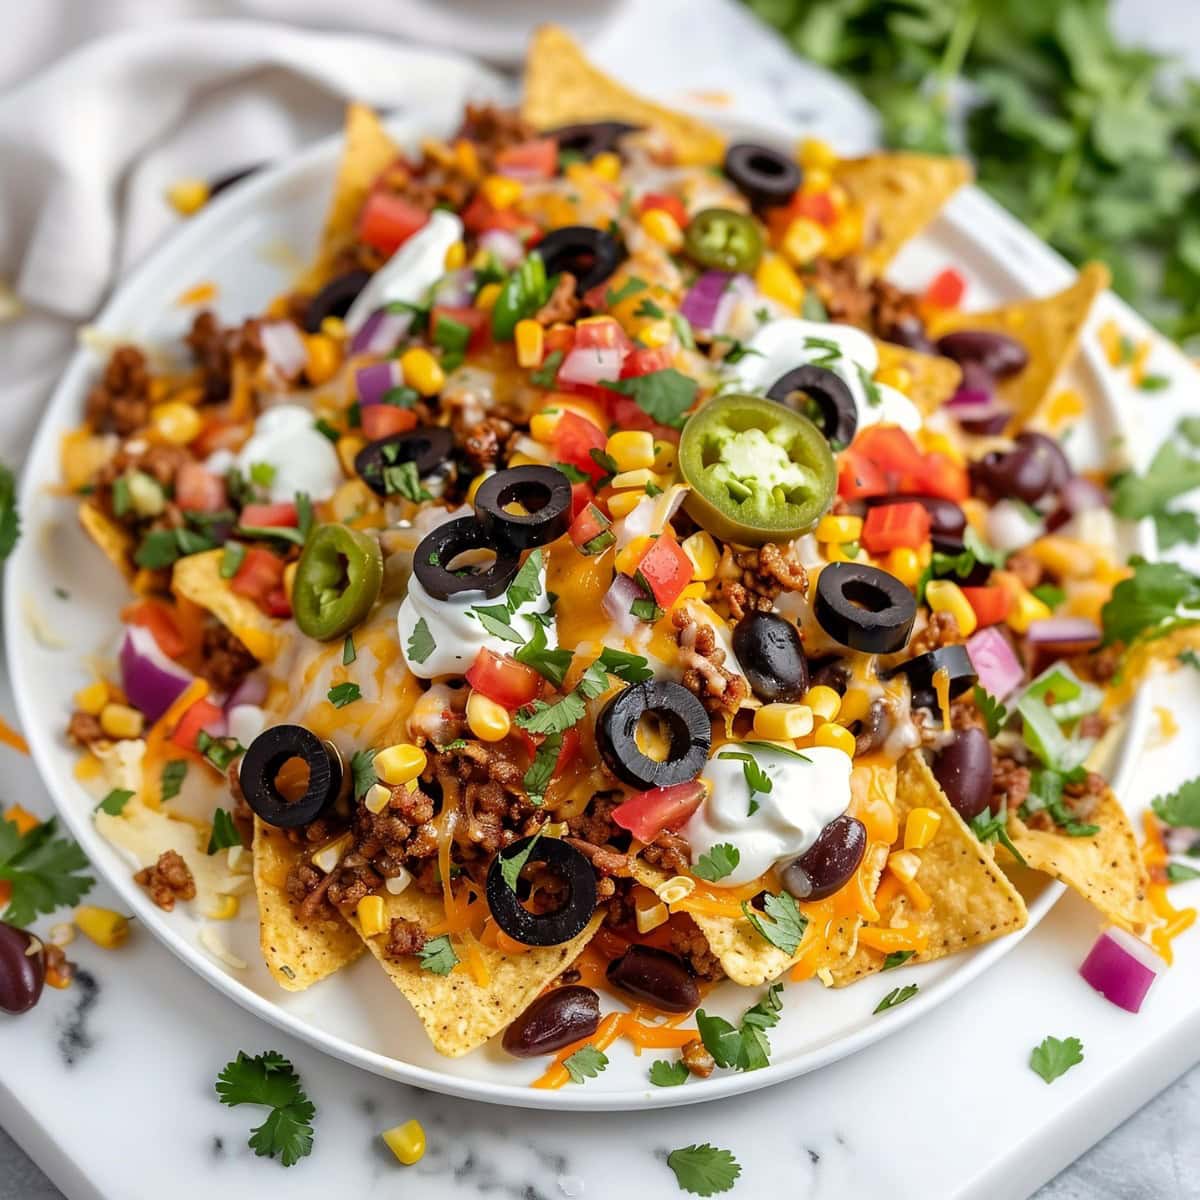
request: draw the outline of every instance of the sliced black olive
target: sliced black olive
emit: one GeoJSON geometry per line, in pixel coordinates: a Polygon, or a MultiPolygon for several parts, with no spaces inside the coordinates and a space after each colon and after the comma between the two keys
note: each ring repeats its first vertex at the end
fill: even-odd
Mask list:
{"type": "Polygon", "coordinates": [[[572,124],[550,131],[548,135],[556,140],[560,154],[565,152],[590,161],[600,154],[617,150],[621,138],[640,127],[625,122],[617,121],[601,121],[595,122],[572,124]]]}
{"type": "Polygon", "coordinates": [[[837,642],[863,652],[881,654],[895,653],[907,644],[916,615],[916,603],[913,594],[894,576],[874,566],[850,562],[833,562],[822,568],[818,578],[813,614],[827,634],[837,642]]]}
{"type": "Polygon", "coordinates": [[[608,768],[624,783],[639,790],[676,785],[696,778],[706,762],[711,744],[711,721],[699,699],[683,685],[672,681],[650,680],[625,687],[606,704],[596,723],[597,745],[608,768]],[[637,736],[640,722],[647,716],[658,719],[669,740],[667,757],[660,761],[645,754],[639,746],[637,736]]]}
{"type": "Polygon", "coordinates": [[[738,143],[730,146],[725,155],[724,168],[726,175],[752,203],[761,206],[785,205],[802,182],[802,174],[799,167],[789,156],[774,149],[753,143],[738,143]]]}
{"type": "Polygon", "coordinates": [[[754,693],[765,702],[789,702],[799,699],[808,688],[808,670],[799,633],[792,622],[777,614],[766,612],[750,612],[735,625],[732,637],[733,650],[754,693]]]}
{"type": "Polygon", "coordinates": [[[811,363],[789,371],[774,383],[767,393],[767,397],[804,413],[810,417],[827,439],[842,446],[850,445],[857,428],[858,420],[857,409],[851,392],[841,377],[831,370],[811,363]],[[789,398],[796,393],[802,393],[811,401],[810,405],[790,403],[789,398]]]}
{"type": "Polygon", "coordinates": [[[587,925],[595,910],[597,901],[596,877],[591,863],[577,850],[559,838],[538,838],[527,861],[544,864],[553,870],[566,885],[567,894],[560,907],[545,913],[533,913],[526,908],[504,878],[502,866],[504,860],[513,858],[528,848],[534,838],[526,837],[514,842],[492,860],[486,882],[486,895],[491,914],[502,931],[523,945],[540,946],[558,945],[578,935],[587,925]]]}
{"type": "Polygon", "coordinates": [[[781,871],[780,878],[785,889],[799,899],[816,901],[831,896],[845,885],[857,869],[864,856],[868,839],[865,826],[856,818],[844,813],[825,826],[812,846],[801,856],[790,863],[781,871]]]}
{"type": "Polygon", "coordinates": [[[424,537],[414,553],[414,573],[431,598],[444,601],[457,593],[479,591],[490,599],[506,591],[519,570],[520,558],[514,553],[496,550],[495,541],[474,517],[462,517],[439,526],[424,537]],[[495,561],[485,570],[477,571],[468,565],[457,567],[453,565],[458,557],[469,551],[490,550],[496,552],[495,561]]]}
{"type": "Polygon", "coordinates": [[[554,230],[538,243],[537,250],[543,261],[548,278],[565,271],[576,278],[576,293],[582,295],[611,276],[625,256],[623,248],[617,240],[605,231],[587,226],[568,226],[554,230]]]}
{"type": "Polygon", "coordinates": [[[304,328],[309,334],[319,332],[326,317],[344,317],[371,277],[371,272],[361,269],[355,269],[338,276],[323,286],[309,303],[304,318],[304,328]]]}
{"type": "Polygon", "coordinates": [[[949,698],[953,700],[975,685],[977,675],[965,646],[961,644],[951,644],[917,656],[892,668],[884,674],[883,678],[891,678],[897,675],[905,675],[910,683],[913,707],[929,708],[935,715],[941,715],[935,684],[935,674],[942,669],[948,676],[949,698]]]}
{"type": "Polygon", "coordinates": [[[571,520],[572,488],[567,476],[552,466],[524,465],[500,471],[486,479],[477,491],[474,502],[478,523],[508,549],[518,551],[547,544],[565,533],[571,520]],[[524,509],[524,513],[516,514],[508,511],[508,506],[515,504],[524,509]]]}
{"type": "Polygon", "coordinates": [[[447,462],[453,450],[453,436],[450,430],[440,427],[422,426],[404,433],[391,435],[368,444],[355,457],[355,470],[367,485],[379,496],[400,495],[405,489],[399,478],[404,464],[414,463],[418,479],[427,476],[447,462]]]}
{"type": "Polygon", "coordinates": [[[252,742],[241,761],[239,776],[240,786],[249,806],[267,824],[282,828],[294,828],[309,824],[334,803],[340,790],[343,774],[341,760],[336,751],[306,728],[298,725],[285,724],[268,728],[252,742]],[[284,763],[295,758],[303,760],[308,768],[307,788],[301,797],[290,799],[281,793],[276,780],[284,763]]]}
{"type": "MultiPolygon", "coordinates": [[[[986,585],[993,568],[991,563],[982,560],[974,559],[968,572],[964,575],[959,573],[956,565],[948,569],[940,569],[936,574],[936,578],[948,578],[965,587],[976,587],[986,585]]],[[[937,554],[960,560],[965,551],[965,546],[960,537],[945,537],[934,534],[931,538],[932,550],[937,554]]]]}

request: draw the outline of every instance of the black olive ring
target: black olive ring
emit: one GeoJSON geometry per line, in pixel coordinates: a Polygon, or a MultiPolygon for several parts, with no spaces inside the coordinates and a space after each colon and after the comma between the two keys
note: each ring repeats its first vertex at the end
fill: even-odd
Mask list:
{"type": "Polygon", "coordinates": [[[500,471],[486,479],[477,491],[474,502],[477,521],[506,548],[518,551],[548,544],[565,533],[570,523],[572,504],[572,486],[565,474],[553,466],[525,465],[500,471]],[[522,514],[510,513],[506,507],[515,503],[527,510],[522,514]]]}
{"type": "Polygon", "coordinates": [[[516,841],[495,856],[490,864],[486,884],[486,897],[491,915],[504,933],[522,944],[532,946],[552,946],[567,942],[585,929],[595,910],[597,902],[596,877],[591,863],[577,850],[559,838],[538,838],[527,861],[545,864],[561,877],[567,888],[566,898],[558,908],[541,914],[529,911],[504,879],[502,868],[504,860],[513,858],[529,847],[534,838],[526,837],[516,841]]]}
{"type": "Polygon", "coordinates": [[[343,773],[341,759],[336,751],[304,726],[283,724],[268,729],[255,738],[240,762],[239,782],[248,805],[267,824],[281,828],[296,828],[310,823],[335,803],[341,788],[343,773]],[[308,783],[304,794],[296,800],[288,800],[278,789],[276,778],[284,763],[293,758],[301,758],[308,765],[308,783]]]}
{"type": "Polygon", "coordinates": [[[672,681],[650,680],[623,688],[605,706],[596,722],[597,746],[606,765],[623,783],[640,790],[670,786],[694,780],[703,768],[711,746],[711,721],[700,700],[684,686],[672,681]],[[640,720],[647,714],[655,715],[663,724],[670,740],[669,755],[661,761],[649,757],[639,748],[636,737],[640,720]]]}
{"type": "Polygon", "coordinates": [[[837,642],[859,651],[877,654],[896,653],[907,644],[916,616],[915,596],[896,577],[874,566],[851,562],[833,562],[822,568],[819,574],[813,611],[817,620],[826,633],[837,642]]]}
{"type": "Polygon", "coordinates": [[[789,156],[769,147],[751,143],[738,143],[729,147],[724,158],[724,169],[727,176],[752,203],[761,206],[786,205],[802,182],[802,174],[799,167],[789,156]]]}
{"type": "Polygon", "coordinates": [[[977,674],[964,644],[951,644],[917,656],[894,667],[884,674],[884,679],[903,674],[909,680],[913,707],[929,709],[936,716],[942,715],[934,680],[935,673],[944,669],[948,678],[948,697],[952,700],[962,695],[976,683],[977,674]]]}
{"type": "Polygon", "coordinates": [[[858,425],[858,412],[852,393],[842,378],[835,371],[813,364],[806,364],[788,372],[778,379],[767,392],[767,398],[804,412],[802,407],[789,404],[788,399],[793,393],[802,392],[811,400],[816,412],[811,418],[827,439],[845,447],[852,441],[858,425]]]}
{"type": "Polygon", "coordinates": [[[512,553],[498,551],[493,539],[474,517],[460,517],[437,527],[424,537],[414,553],[414,573],[428,594],[434,599],[445,600],[458,593],[480,591],[489,599],[504,593],[515,577],[520,567],[519,557],[512,553]],[[465,552],[481,549],[497,550],[495,562],[485,571],[475,571],[469,568],[451,570],[446,566],[465,552]]]}
{"type": "Polygon", "coordinates": [[[441,427],[421,426],[407,432],[388,436],[369,443],[355,456],[355,471],[378,496],[394,495],[395,489],[388,490],[386,472],[389,467],[411,462],[415,464],[418,477],[425,477],[447,462],[453,449],[453,436],[450,430],[441,427]]]}
{"type": "Polygon", "coordinates": [[[617,121],[601,121],[568,125],[550,131],[548,135],[557,142],[559,152],[577,155],[589,162],[599,154],[616,150],[622,137],[640,127],[625,122],[617,121]]]}
{"type": "Polygon", "coordinates": [[[304,316],[304,328],[307,333],[318,333],[326,317],[344,317],[371,277],[371,272],[363,269],[355,269],[337,276],[322,287],[309,303],[304,316]]]}
{"type": "Polygon", "coordinates": [[[554,230],[539,242],[536,249],[542,258],[548,278],[565,271],[576,278],[576,294],[582,295],[611,276],[625,256],[623,248],[617,240],[605,231],[587,226],[568,226],[554,230]]]}

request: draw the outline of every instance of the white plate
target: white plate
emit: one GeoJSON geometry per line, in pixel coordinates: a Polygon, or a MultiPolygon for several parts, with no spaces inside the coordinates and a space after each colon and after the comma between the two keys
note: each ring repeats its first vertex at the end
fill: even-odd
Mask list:
{"type": "MultiPolygon", "coordinates": [[[[729,1073],[683,1089],[648,1086],[645,1067],[656,1055],[637,1058],[623,1042],[609,1052],[610,1068],[586,1085],[548,1093],[527,1087],[546,1064],[511,1060],[493,1044],[458,1060],[434,1053],[415,1017],[369,956],[306,993],[286,994],[275,985],[257,952],[256,914],[251,902],[237,921],[219,923],[220,932],[249,969],[231,971],[197,944],[200,922],[186,912],[163,913],[132,880],[129,863],[94,831],[90,800],[73,776],[74,755],[63,738],[75,690],[90,680],[85,656],[115,652],[116,614],[129,597],[108,563],[78,529],[74,503],[47,491],[57,480],[60,435],[79,424],[86,392],[100,365],[95,353],[76,353],[52,399],[26,466],[21,497],[26,533],[8,565],[6,611],[7,649],[21,721],[41,772],[67,826],[137,918],[200,976],[238,1004],[339,1058],[377,1073],[437,1091],[505,1104],[559,1109],[616,1110],[694,1103],[757,1088],[813,1070],[896,1032],[948,998],[1006,954],[1047,914],[1062,888],[1040,879],[1029,896],[1030,920],[1025,931],[937,963],[901,969],[844,991],[832,991],[813,983],[788,988],[769,1067],[746,1074],[729,1073]],[[871,1014],[884,991],[911,981],[920,983],[920,995],[892,1013],[871,1014]],[[51,649],[33,634],[33,615],[63,646],[51,649]]],[[[188,287],[209,280],[220,289],[216,307],[226,320],[239,320],[288,286],[296,264],[314,246],[340,146],[335,138],[230,191],[174,235],[121,287],[96,323],[107,335],[171,349],[194,315],[175,301],[188,287]]],[[[979,193],[968,189],[954,200],[928,233],[906,248],[892,275],[919,287],[937,270],[952,262],[970,278],[969,306],[983,307],[1002,299],[1053,291],[1071,277],[1052,251],[1031,255],[1028,235],[979,193]]],[[[1098,364],[1085,352],[1072,382],[1092,398],[1093,429],[1071,443],[1071,453],[1084,463],[1125,429],[1098,364]]],[[[1120,793],[1146,721],[1146,704],[1136,703],[1113,779],[1120,793]]],[[[758,994],[728,984],[711,996],[705,1007],[733,1018],[758,994]]],[[[394,126],[401,140],[443,131],[408,122],[394,126]]],[[[1129,548],[1147,549],[1131,530],[1129,548]]]]}

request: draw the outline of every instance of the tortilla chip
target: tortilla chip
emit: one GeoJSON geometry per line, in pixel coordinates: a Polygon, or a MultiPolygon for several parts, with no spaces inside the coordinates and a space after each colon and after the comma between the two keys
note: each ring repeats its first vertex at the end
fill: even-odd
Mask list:
{"type": "Polygon", "coordinates": [[[253,875],[258,900],[261,949],[268,968],[280,986],[289,991],[302,991],[353,962],[362,954],[364,948],[359,937],[342,918],[305,920],[297,912],[285,891],[288,872],[301,855],[302,849],[289,841],[284,832],[256,818],[253,848],[253,875]]]}
{"type": "Polygon", "coordinates": [[[224,551],[215,549],[179,558],[173,568],[171,587],[178,594],[199,605],[218,618],[247,648],[259,662],[271,662],[279,652],[284,642],[284,621],[266,615],[253,601],[232,591],[229,581],[220,576],[220,566],[224,551]]]}
{"type": "Polygon", "coordinates": [[[834,177],[863,212],[867,242],[862,258],[872,273],[879,276],[903,246],[930,223],[955,191],[972,179],[972,168],[966,160],[954,157],[890,152],[841,161],[834,169],[834,177]]]}
{"type": "Polygon", "coordinates": [[[1092,837],[1069,837],[1056,832],[1028,828],[1014,812],[1009,815],[1009,836],[1030,867],[1048,874],[1061,881],[1089,902],[1110,921],[1133,933],[1140,933],[1149,922],[1151,914],[1146,891],[1149,881],[1134,831],[1122,807],[1111,790],[1107,791],[1089,820],[1101,829],[1092,837]]]}
{"type": "Polygon", "coordinates": [[[705,165],[722,162],[725,141],[720,133],[697,119],[673,111],[634,94],[592,66],[577,43],[562,28],[545,25],[536,31],[529,49],[524,80],[522,116],[538,128],[549,129],[578,122],[618,120],[659,129],[672,144],[680,163],[705,165]]]}
{"type": "Polygon", "coordinates": [[[958,364],[945,357],[928,354],[891,343],[875,340],[879,356],[879,371],[902,369],[909,374],[911,381],[904,392],[925,417],[930,415],[953,396],[961,383],[962,371],[958,364]]]}
{"type": "Polygon", "coordinates": [[[946,311],[930,321],[929,335],[935,338],[954,329],[991,330],[1007,333],[1022,342],[1029,354],[1029,363],[1020,373],[1000,382],[997,391],[998,397],[1013,410],[1017,428],[1029,420],[1050,394],[1056,379],[1073,357],[1093,303],[1110,282],[1109,270],[1099,263],[1089,263],[1082,268],[1076,281],[1065,290],[1043,298],[1023,300],[985,312],[946,311]]]}
{"type": "MultiPolygon", "coordinates": [[[[931,961],[997,938],[1024,927],[1028,916],[1024,900],[995,861],[989,848],[984,848],[948,801],[920,751],[911,751],[900,761],[896,800],[900,833],[899,848],[908,814],[917,807],[929,807],[943,818],[931,843],[918,852],[922,864],[915,880],[929,896],[933,904],[923,912],[913,907],[903,890],[880,912],[879,927],[912,926],[928,935],[928,948],[913,955],[911,962],[931,961]]],[[[835,986],[844,986],[882,969],[885,953],[860,944],[852,960],[833,970],[835,986]]]]}
{"type": "MultiPolygon", "coordinates": [[[[489,977],[487,985],[480,985],[463,962],[445,976],[423,969],[418,958],[391,959],[385,956],[386,935],[362,940],[416,1012],[437,1052],[450,1057],[461,1057],[499,1033],[538,996],[580,954],[603,920],[604,913],[598,910],[582,933],[558,946],[533,948],[522,954],[507,954],[481,945],[478,950],[489,977]]],[[[411,886],[401,895],[383,894],[386,926],[395,918],[416,921],[427,928],[445,920],[441,897],[426,895],[411,886]]],[[[361,938],[361,929],[355,916],[346,917],[361,938]]]]}
{"type": "Polygon", "coordinates": [[[86,500],[78,508],[78,518],[83,529],[109,560],[127,580],[132,580],[136,570],[133,560],[133,539],[125,529],[107,516],[98,506],[86,500]]]}

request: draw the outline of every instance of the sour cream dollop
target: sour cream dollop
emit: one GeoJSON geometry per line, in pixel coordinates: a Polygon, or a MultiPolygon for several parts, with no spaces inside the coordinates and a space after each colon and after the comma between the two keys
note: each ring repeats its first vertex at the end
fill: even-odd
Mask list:
{"type": "Polygon", "coordinates": [[[811,848],[826,825],[844,812],[850,803],[851,758],[842,751],[828,747],[805,748],[802,759],[796,753],[755,745],[729,743],[717,749],[701,774],[710,791],[706,799],[682,831],[691,848],[693,866],[719,843],[735,845],[740,855],[737,867],[714,886],[733,887],[752,881],[773,866],[786,864],[811,848]],[[770,791],[752,793],[758,808],[749,813],[751,795],[742,760],[721,755],[749,753],[773,784],[770,791]]]}
{"type": "Polygon", "coordinates": [[[726,370],[725,378],[752,392],[765,393],[786,373],[800,366],[815,363],[833,371],[845,382],[855,402],[859,429],[878,423],[893,424],[913,433],[921,427],[922,419],[919,410],[903,393],[885,384],[875,384],[879,403],[871,402],[864,380],[872,377],[879,364],[878,350],[870,336],[854,326],[814,322],[788,317],[766,322],[746,343],[747,353],[726,370]],[[839,353],[831,355],[830,342],[837,345],[839,353]]]}
{"type": "Polygon", "coordinates": [[[266,463],[275,470],[267,491],[272,502],[292,501],[297,493],[304,492],[314,501],[328,499],[342,482],[342,471],[334,448],[328,439],[316,429],[312,412],[299,405],[280,405],[264,411],[257,420],[253,434],[237,454],[236,463],[246,475],[255,463],[266,463]]]}
{"type": "MultiPolygon", "coordinates": [[[[406,662],[413,674],[425,679],[464,674],[474,661],[480,649],[487,648],[501,655],[512,652],[516,644],[487,632],[478,618],[470,612],[471,608],[503,604],[503,597],[486,598],[481,591],[461,592],[445,600],[432,598],[414,573],[409,582],[408,591],[397,616],[399,638],[406,662]],[[423,620],[434,645],[422,662],[415,661],[409,648],[418,624],[423,620]]],[[[510,617],[511,627],[526,641],[533,639],[538,623],[532,614],[549,612],[544,564],[539,571],[540,588],[536,597],[518,606],[510,617]]],[[[551,620],[544,630],[548,647],[557,648],[556,624],[551,620]]]]}

